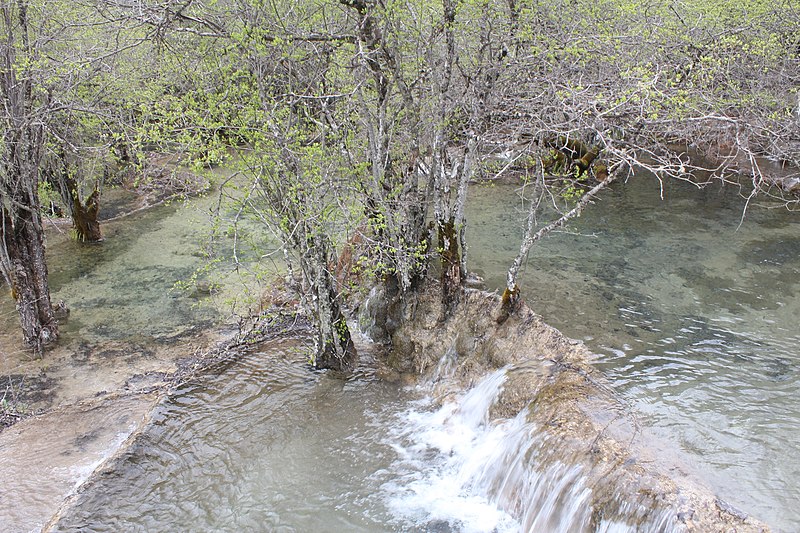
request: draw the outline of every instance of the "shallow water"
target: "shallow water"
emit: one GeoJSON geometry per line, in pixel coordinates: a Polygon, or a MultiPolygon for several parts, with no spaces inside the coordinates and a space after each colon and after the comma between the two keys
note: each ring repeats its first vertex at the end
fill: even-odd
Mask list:
{"type": "Polygon", "coordinates": [[[635,526],[608,519],[594,525],[591,492],[581,469],[559,450],[563,461],[546,461],[559,446],[546,440],[546,432],[526,421],[526,411],[502,424],[489,423],[489,411],[505,381],[507,368],[481,379],[472,390],[440,406],[423,394],[424,387],[414,389],[376,380],[367,363],[362,372],[345,380],[326,372],[313,372],[303,364],[305,346],[291,340],[268,344],[198,384],[185,386],[157,410],[150,425],[133,447],[91,485],[57,527],[57,531],[205,531],[360,532],[403,531],[468,533],[534,531],[570,532],[681,531],[668,515],[629,504],[631,516],[641,509],[650,519],[635,526]]]}
{"type": "MultiPolygon", "coordinates": [[[[524,298],[552,324],[570,336],[581,339],[599,356],[595,363],[644,424],[652,427],[665,443],[683,454],[723,499],[779,528],[795,532],[800,526],[800,430],[800,350],[796,316],[800,313],[800,217],[785,210],[750,207],[740,226],[745,202],[731,189],[712,187],[700,191],[688,184],[668,184],[660,201],[657,180],[637,177],[604,193],[597,208],[589,209],[567,229],[537,244],[531,253],[523,283],[524,298]]],[[[494,288],[503,286],[502,267],[518,248],[519,231],[512,225],[515,215],[491,209],[511,194],[507,187],[476,188],[470,222],[474,245],[470,257],[494,288]]]]}
{"type": "MultiPolygon", "coordinates": [[[[244,297],[243,284],[253,287],[252,278],[245,271],[252,265],[253,251],[239,249],[243,262],[236,273],[229,265],[207,273],[201,270],[206,262],[203,250],[211,225],[209,211],[215,201],[214,193],[184,201],[177,200],[140,211],[128,216],[118,216],[136,207],[136,195],[121,189],[110,189],[104,193],[100,218],[113,217],[111,221],[101,222],[104,239],[101,243],[80,243],[69,237],[69,230],[46,223],[48,267],[52,301],[64,300],[70,308],[70,316],[60,326],[60,344],[75,350],[101,350],[110,344],[117,348],[134,346],[144,351],[172,344],[178,339],[208,330],[226,320],[232,310],[245,314],[249,304],[244,297]],[[196,280],[214,289],[213,294],[207,288],[198,290],[196,280]],[[239,282],[240,275],[248,280],[239,282]]],[[[12,299],[3,297],[0,301],[0,331],[4,347],[20,345],[17,319],[12,299]]],[[[232,239],[227,235],[218,243],[223,257],[230,253],[232,239]]],[[[275,248],[268,236],[261,239],[259,254],[267,253],[275,248]]],[[[278,271],[280,263],[269,262],[263,268],[278,271]]]]}
{"type": "MultiPolygon", "coordinates": [[[[794,503],[800,499],[800,440],[796,429],[800,414],[796,318],[800,240],[800,220],[786,211],[751,208],[740,227],[743,202],[734,191],[712,187],[702,191],[685,184],[669,185],[661,201],[656,180],[639,178],[614,187],[569,228],[534,246],[523,281],[524,298],[553,325],[587,342],[617,393],[674,451],[693,464],[721,498],[787,532],[800,528],[800,515],[794,503]]],[[[463,531],[479,523],[478,530],[517,530],[520,524],[478,490],[462,492],[459,487],[481,488],[456,459],[463,455],[446,442],[464,434],[448,412],[435,410],[419,393],[376,380],[368,369],[346,382],[303,366],[305,356],[291,343],[222,370],[218,378],[186,387],[158,412],[152,427],[125,458],[120,469],[103,477],[64,524],[66,530],[108,531],[124,529],[167,530],[383,531],[390,530],[463,531]],[[469,511],[480,513],[463,522],[455,518],[469,511]]],[[[79,312],[99,309],[94,319],[69,318],[76,337],[131,339],[131,331],[167,341],[195,320],[187,313],[204,312],[167,289],[190,270],[196,225],[180,227],[166,208],[155,212],[126,243],[106,242],[116,253],[89,265],[79,256],[54,273],[54,283],[79,312]],[[153,310],[137,296],[140,290],[151,297],[153,310]],[[116,327],[101,320],[103,314],[119,318],[116,327]],[[149,229],[165,232],[148,238],[149,229]]],[[[518,248],[523,216],[514,210],[514,186],[498,185],[474,188],[468,213],[471,266],[484,274],[491,288],[502,287],[505,269],[518,248]]],[[[573,503],[581,498],[580,474],[565,467],[561,473],[566,490],[575,490],[573,503]]],[[[466,455],[479,455],[482,442],[492,443],[492,432],[481,430],[469,437],[466,455]]],[[[526,524],[560,524],[558,512],[552,521],[537,515],[526,518],[526,524]]],[[[624,525],[609,524],[607,530],[625,530],[624,525]]]]}
{"type": "Polygon", "coordinates": [[[377,380],[367,372],[344,380],[307,368],[305,346],[289,341],[270,345],[268,353],[256,352],[199,384],[185,386],[157,412],[147,432],[127,454],[114,472],[101,478],[88,497],[81,501],[74,515],[60,524],[59,529],[68,531],[173,530],[196,531],[384,531],[388,519],[378,494],[392,448],[381,437],[410,394],[400,387],[377,380]]]}
{"type": "MultiPolygon", "coordinates": [[[[199,331],[219,322],[222,316],[209,299],[192,297],[191,293],[176,288],[176,283],[188,279],[202,263],[199,252],[203,234],[208,226],[202,211],[206,200],[194,200],[189,207],[179,203],[157,206],[127,217],[101,224],[105,241],[95,244],[80,243],[69,237],[69,229],[56,229],[47,223],[47,252],[52,301],[64,300],[71,309],[70,317],[61,325],[61,345],[97,346],[110,342],[151,346],[168,343],[176,337],[199,331]]],[[[101,216],[131,209],[135,200],[131,193],[117,189],[107,191],[108,214],[101,210],[101,216]]],[[[19,336],[17,321],[10,298],[2,298],[2,309],[5,313],[2,329],[6,336],[13,339],[19,336]]]]}

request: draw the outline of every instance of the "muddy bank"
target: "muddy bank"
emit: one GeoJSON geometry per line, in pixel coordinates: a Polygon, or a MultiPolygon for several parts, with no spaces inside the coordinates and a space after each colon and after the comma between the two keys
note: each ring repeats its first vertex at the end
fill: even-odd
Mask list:
{"type": "MultiPolygon", "coordinates": [[[[746,532],[765,532],[769,527],[719,499],[692,475],[691,466],[681,463],[674,454],[652,439],[588,362],[591,354],[582,344],[568,339],[525,305],[502,324],[498,323],[499,298],[496,294],[467,289],[461,304],[452,316],[444,320],[438,291],[431,285],[418,299],[404,303],[402,325],[392,335],[393,349],[385,360],[388,375],[421,374],[434,382],[438,396],[444,399],[470,386],[488,373],[504,367],[509,369],[506,383],[493,409],[494,424],[522,415],[537,434],[537,450],[520,451],[523,462],[528,461],[531,469],[542,471],[566,463],[578,465],[583,475],[579,485],[590,490],[591,523],[595,528],[601,523],[622,523],[635,530],[709,532],[729,531],[746,532]]],[[[525,509],[525,487],[505,488],[506,493],[497,497],[510,509],[525,509]]]]}

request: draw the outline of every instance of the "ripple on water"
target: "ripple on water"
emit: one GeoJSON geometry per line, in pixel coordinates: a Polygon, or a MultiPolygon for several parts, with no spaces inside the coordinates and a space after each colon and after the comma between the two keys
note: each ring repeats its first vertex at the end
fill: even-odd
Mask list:
{"type": "Polygon", "coordinates": [[[64,531],[114,531],[122,529],[164,530],[174,528],[202,531],[280,530],[289,531],[385,531],[386,512],[376,495],[391,463],[392,449],[375,438],[378,428],[386,427],[392,410],[400,409],[406,395],[399,387],[374,380],[368,373],[356,379],[358,385],[309,369],[305,363],[308,345],[290,341],[272,345],[268,351],[249,354],[240,362],[220,371],[220,375],[183,387],[159,409],[147,431],[119,462],[110,476],[102,476],[61,525],[64,531]]]}
{"type": "MultiPolygon", "coordinates": [[[[788,532],[800,529],[800,485],[796,482],[800,463],[800,444],[796,430],[800,416],[800,341],[796,317],[800,315],[800,300],[794,297],[800,289],[800,218],[784,210],[748,209],[742,225],[743,201],[735,191],[713,187],[702,191],[676,183],[665,183],[664,201],[659,199],[659,183],[641,175],[604,193],[600,209],[589,209],[570,226],[571,234],[555,234],[534,246],[523,281],[524,298],[551,323],[572,337],[583,338],[600,356],[597,362],[614,387],[666,441],[685,453],[724,499],[788,532]]],[[[496,228],[504,223],[490,207],[505,205],[502,199],[513,195],[513,187],[476,189],[476,205],[467,212],[471,259],[476,267],[485,270],[490,287],[503,287],[502,270],[491,271],[491,265],[508,265],[514,248],[496,228]]]]}
{"type": "MultiPolygon", "coordinates": [[[[742,205],[734,194],[668,184],[663,203],[656,183],[638,177],[604,195],[601,209],[586,211],[568,233],[559,233],[537,244],[529,260],[523,290],[531,306],[568,334],[580,338],[591,336],[590,346],[603,355],[597,362],[615,388],[665,441],[688,456],[723,499],[787,531],[798,530],[800,446],[795,430],[800,416],[796,317],[800,315],[796,253],[798,222],[785,213],[751,209],[740,227],[742,205]]],[[[222,372],[221,380],[184,390],[162,409],[151,433],[122,462],[124,482],[86,495],[72,524],[91,524],[90,529],[109,532],[131,522],[149,530],[168,522],[201,529],[345,530],[382,531],[392,518],[376,495],[391,477],[397,447],[376,437],[382,427],[396,424],[409,393],[369,379],[348,383],[304,370],[301,357],[262,355],[269,364],[248,363],[222,372]]],[[[507,207],[514,188],[501,186],[474,190],[477,202],[467,214],[471,262],[484,273],[490,287],[503,287],[505,269],[518,248],[522,217],[507,207]]],[[[446,531],[452,522],[431,520],[431,529],[446,531]]]]}

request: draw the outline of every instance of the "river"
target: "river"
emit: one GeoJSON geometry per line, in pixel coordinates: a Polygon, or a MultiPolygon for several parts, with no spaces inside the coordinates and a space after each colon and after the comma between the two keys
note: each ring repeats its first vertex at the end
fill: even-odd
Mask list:
{"type": "MultiPolygon", "coordinates": [[[[745,202],[736,188],[714,185],[701,190],[687,183],[665,183],[663,194],[658,180],[639,176],[607,192],[566,230],[538,244],[529,257],[525,279],[527,300],[546,320],[569,336],[583,340],[598,355],[595,363],[606,375],[617,392],[666,445],[681,452],[722,497],[771,524],[791,532],[800,528],[800,513],[793,502],[800,501],[800,440],[796,425],[800,419],[800,349],[796,316],[800,311],[800,219],[777,204],[751,205],[745,213],[745,202]]],[[[493,247],[477,248],[470,255],[476,267],[483,268],[490,286],[502,286],[502,269],[519,245],[514,229],[519,217],[511,211],[493,212],[476,208],[470,221],[484,239],[492,238],[493,247]]],[[[476,205],[497,205],[509,192],[489,187],[475,190],[473,197],[476,205]]]]}
{"type": "MultiPolygon", "coordinates": [[[[588,345],[619,398],[672,450],[692,465],[718,496],[780,530],[793,531],[799,528],[800,442],[796,429],[800,416],[797,335],[800,220],[784,209],[750,206],[742,222],[744,203],[735,189],[712,186],[700,191],[688,184],[668,184],[663,192],[655,179],[636,178],[607,192],[573,224],[533,247],[523,280],[523,297],[551,324],[588,345]]],[[[102,477],[60,525],[63,530],[100,531],[138,530],[405,531],[516,531],[521,517],[508,515],[481,492],[470,457],[492,458],[488,451],[508,436],[481,422],[483,407],[459,402],[436,408],[422,390],[377,380],[368,359],[360,372],[346,381],[307,368],[301,340],[273,344],[213,373],[201,383],[189,383],[159,409],[143,435],[118,463],[118,469],[102,477]]],[[[471,267],[482,274],[491,288],[502,287],[505,269],[518,248],[522,221],[512,185],[474,186],[468,214],[471,267]]],[[[167,310],[172,326],[162,331],[157,313],[141,321],[143,336],[168,338],[189,319],[167,310]]],[[[125,285],[145,290],[160,271],[130,266],[142,253],[130,255],[125,285]]],[[[195,229],[174,222],[160,225],[158,216],[128,231],[141,233],[178,227],[186,249],[195,229]]],[[[117,292],[122,308],[138,298],[109,282],[90,281],[93,290],[117,292]]],[[[71,325],[81,335],[113,335],[113,328],[94,318],[91,325],[71,325]]],[[[59,293],[93,308],[97,302],[80,298],[87,291],[65,279],[59,293]]],[[[101,277],[103,262],[82,274],[86,280],[120,279],[118,274],[101,277]]],[[[185,255],[170,248],[175,237],[161,236],[161,254],[185,255]]],[[[191,262],[169,273],[170,280],[191,270],[191,262]]],[[[562,505],[561,513],[578,515],[579,506],[562,505]]],[[[578,475],[565,470],[559,474],[565,483],[578,475]]],[[[626,530],[623,524],[606,524],[606,531],[626,530]]],[[[574,502],[580,502],[580,484],[574,484],[574,502]]],[[[162,216],[175,216],[174,206],[162,216]]]]}

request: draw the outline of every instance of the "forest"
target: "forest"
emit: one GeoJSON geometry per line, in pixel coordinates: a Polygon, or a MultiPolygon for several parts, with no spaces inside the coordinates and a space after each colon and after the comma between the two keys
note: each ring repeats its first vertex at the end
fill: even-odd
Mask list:
{"type": "MultiPolygon", "coordinates": [[[[255,218],[280,237],[303,276],[319,330],[317,361],[322,367],[351,368],[353,359],[337,281],[328,266],[336,263],[344,235],[360,231],[366,276],[388,281],[402,294],[414,288],[422,277],[438,272],[445,301],[456,302],[467,271],[463,251],[464,206],[470,183],[513,173],[530,182],[530,230],[519,256],[523,259],[539,226],[551,222],[538,212],[551,204],[559,215],[582,205],[605,184],[645,168],[661,179],[696,179],[697,170],[708,170],[703,180],[752,181],[749,194],[777,194],[797,188],[793,179],[776,185],[759,170],[761,155],[797,166],[800,111],[798,88],[798,6],[793,2],[694,2],[664,5],[654,2],[521,3],[511,2],[376,3],[158,2],[20,2],[3,3],[3,139],[2,143],[3,275],[15,298],[26,342],[37,352],[59,337],[49,293],[43,235],[43,194],[73,219],[76,239],[95,242],[102,236],[97,219],[102,187],[146,178],[147,153],[179,153],[184,166],[199,170],[224,163],[238,172],[228,201],[238,202],[237,216],[255,218]]],[[[509,271],[507,300],[514,300],[519,259],[509,271]]]]}
{"type": "MultiPolygon", "coordinates": [[[[49,350],[63,341],[60,325],[71,304],[51,297],[46,229],[52,220],[70,219],[70,238],[90,252],[108,246],[101,217],[109,190],[126,189],[160,202],[213,195],[210,228],[200,243],[203,264],[190,280],[224,269],[259,282],[267,278],[288,293],[313,330],[312,367],[351,374],[360,367],[355,327],[371,291],[377,287],[382,303],[371,336],[384,345],[399,368],[422,372],[429,364],[408,351],[403,336],[422,300],[433,297],[433,319],[442,325],[475,303],[471,288],[479,282],[470,265],[467,206],[476,188],[495,183],[515,184],[514,194],[500,200],[511,209],[523,205],[519,251],[508,265],[491,317],[496,327],[527,314],[526,293],[537,289],[519,282],[531,252],[548,234],[567,225],[608,191],[646,174],[664,191],[677,181],[697,189],[723,186],[742,199],[736,221],[746,221],[759,202],[792,212],[800,197],[800,1],[747,1],[555,0],[301,0],[0,0],[0,92],[2,96],[0,152],[1,271],[19,319],[20,335],[31,356],[47,361],[49,350]],[[276,275],[271,270],[277,256],[284,268],[276,275]]],[[[252,315],[269,314],[261,294],[249,294],[252,315]]]]}

